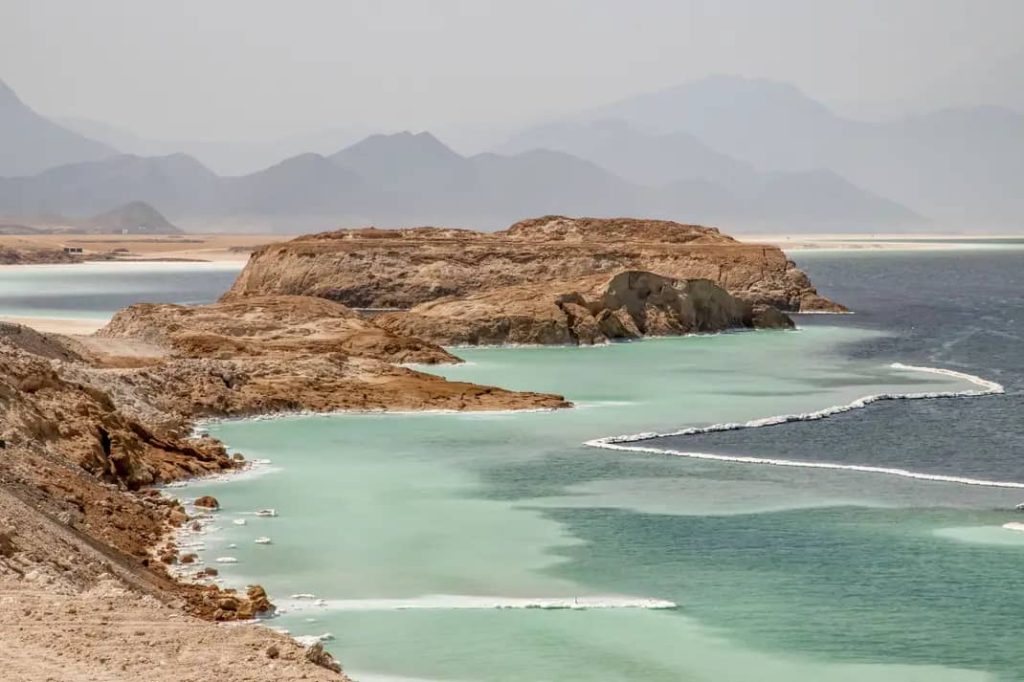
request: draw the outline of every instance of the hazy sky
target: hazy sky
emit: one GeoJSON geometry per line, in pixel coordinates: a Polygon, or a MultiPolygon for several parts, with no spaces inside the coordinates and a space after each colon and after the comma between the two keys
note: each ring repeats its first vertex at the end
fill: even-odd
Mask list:
{"type": "Polygon", "coordinates": [[[810,95],[849,111],[902,110],[968,101],[1024,107],[1020,85],[1022,0],[616,0],[280,0],[1,0],[0,5],[0,76],[42,114],[97,119],[154,138],[257,139],[358,123],[379,130],[494,126],[500,128],[713,74],[759,76],[796,83],[810,95]]]}

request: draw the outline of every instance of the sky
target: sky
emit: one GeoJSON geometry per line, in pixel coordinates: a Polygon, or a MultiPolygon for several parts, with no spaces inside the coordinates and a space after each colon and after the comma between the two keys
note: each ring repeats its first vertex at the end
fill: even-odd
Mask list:
{"type": "Polygon", "coordinates": [[[349,126],[385,131],[405,129],[463,132],[507,129],[710,75],[728,74],[787,81],[846,115],[882,117],[950,105],[996,104],[1024,109],[1019,31],[1024,24],[1024,2],[1017,0],[514,0],[172,0],[3,0],[0,4],[0,77],[41,114],[98,120],[152,139],[256,140],[349,126]]]}

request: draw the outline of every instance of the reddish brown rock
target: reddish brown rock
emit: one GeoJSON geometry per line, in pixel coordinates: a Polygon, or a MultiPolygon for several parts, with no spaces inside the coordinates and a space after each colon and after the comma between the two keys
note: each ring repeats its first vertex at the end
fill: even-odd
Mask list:
{"type": "Polygon", "coordinates": [[[200,508],[214,510],[218,510],[220,507],[219,501],[215,498],[211,496],[202,496],[193,501],[193,506],[200,508]]]}

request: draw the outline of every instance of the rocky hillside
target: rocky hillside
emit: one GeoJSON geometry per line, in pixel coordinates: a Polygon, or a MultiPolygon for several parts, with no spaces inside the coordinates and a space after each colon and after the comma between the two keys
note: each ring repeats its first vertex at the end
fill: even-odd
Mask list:
{"type": "Polygon", "coordinates": [[[458,360],[431,342],[405,337],[375,325],[340,304],[309,297],[271,297],[207,306],[139,305],[121,311],[101,335],[76,338],[42,334],[18,324],[0,324],[0,615],[0,625],[21,633],[29,623],[75,624],[72,634],[54,635],[67,645],[60,672],[23,677],[34,665],[29,655],[8,663],[21,679],[61,679],[69,671],[80,679],[134,679],[156,660],[188,661],[189,679],[242,679],[225,671],[239,664],[251,680],[346,679],[319,644],[306,649],[270,630],[245,626],[228,638],[199,620],[246,620],[273,607],[259,585],[240,592],[219,588],[212,567],[188,571],[198,582],[179,582],[171,577],[166,565],[179,564],[184,571],[195,558],[182,555],[169,534],[187,524],[193,531],[209,522],[207,511],[183,507],[148,486],[239,468],[245,464],[242,454],[229,455],[217,439],[193,435],[191,426],[201,417],[258,415],[286,411],[560,408],[571,405],[560,396],[506,390],[445,379],[399,366],[398,362],[454,362],[458,360]],[[212,647],[203,661],[179,656],[182,648],[201,650],[212,647]],[[157,647],[119,634],[127,628],[161,643],[157,647]],[[102,627],[83,635],[94,623],[86,618],[97,608],[103,609],[102,627]]]}
{"type": "Polygon", "coordinates": [[[338,230],[270,245],[257,249],[224,300],[272,294],[296,294],[318,296],[361,308],[407,308],[448,296],[460,297],[499,287],[550,281],[568,281],[600,273],[613,274],[627,270],[645,271],[677,280],[707,279],[750,304],[770,305],[785,311],[841,311],[845,308],[818,295],[807,276],[777,247],[739,242],[711,228],[654,220],[573,218],[549,216],[520,222],[499,233],[434,228],[338,230]]]}

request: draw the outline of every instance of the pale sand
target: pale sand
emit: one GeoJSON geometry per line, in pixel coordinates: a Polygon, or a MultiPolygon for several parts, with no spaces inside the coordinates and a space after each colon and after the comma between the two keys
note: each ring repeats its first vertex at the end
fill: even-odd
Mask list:
{"type": "Polygon", "coordinates": [[[0,235],[0,246],[21,250],[60,249],[64,247],[82,247],[87,257],[91,253],[104,253],[119,249],[128,249],[119,257],[125,260],[140,259],[180,259],[219,262],[245,262],[253,249],[266,244],[289,239],[291,235],[261,234],[191,234],[164,236],[117,235],[95,234],[46,234],[42,235],[0,235]]]}
{"type": "MultiPolygon", "coordinates": [[[[108,235],[86,234],[48,234],[44,235],[0,235],[0,246],[21,250],[60,249],[66,246],[83,248],[86,255],[124,249],[129,252],[119,255],[122,260],[171,259],[197,260],[216,262],[245,262],[252,250],[266,244],[291,239],[295,235],[265,234],[188,234],[168,236],[108,235]]],[[[765,233],[737,235],[740,241],[771,244],[787,250],[810,249],[869,249],[904,250],[965,248],[964,244],[951,241],[976,238],[980,240],[1024,236],[1007,234],[991,235],[916,233],[830,233],[796,234],[765,233]],[[935,244],[916,241],[900,240],[936,240],[935,244]]]]}
{"type": "MultiPolygon", "coordinates": [[[[946,250],[971,248],[972,244],[964,243],[968,240],[974,240],[973,245],[983,245],[999,248],[998,244],[990,240],[1024,238],[1024,234],[947,234],[925,233],[839,233],[785,234],[771,233],[769,234],[748,234],[734,235],[739,241],[774,245],[786,251],[795,250],[946,250]]],[[[1009,245],[1019,247],[1022,245],[1009,245]]]]}
{"type": "Polygon", "coordinates": [[[6,322],[24,325],[43,333],[47,333],[67,335],[85,335],[92,334],[106,324],[110,320],[98,319],[54,318],[40,317],[29,317],[0,315],[0,322],[6,322]]]}
{"type": "Polygon", "coordinates": [[[152,598],[126,589],[113,579],[82,593],[62,593],[42,580],[0,581],[0,679],[22,682],[92,681],[97,682],[212,682],[283,682],[298,681],[347,682],[347,678],[305,661],[302,649],[294,640],[257,625],[219,625],[193,618],[152,598]],[[270,659],[267,650],[276,646],[279,657],[270,659]]]}

